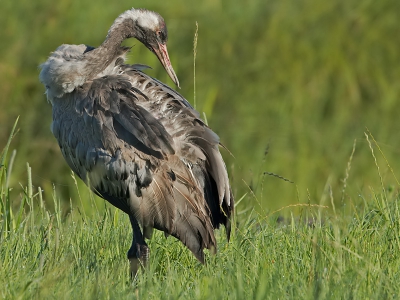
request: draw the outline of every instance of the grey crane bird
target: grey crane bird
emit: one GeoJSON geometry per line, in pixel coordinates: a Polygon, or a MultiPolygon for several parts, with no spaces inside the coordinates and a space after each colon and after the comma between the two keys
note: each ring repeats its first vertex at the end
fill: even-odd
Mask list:
{"type": "Polygon", "coordinates": [[[156,55],[175,84],[179,87],[179,83],[170,61],[166,46],[167,30],[163,18],[157,13],[143,9],[131,9],[121,14],[113,23],[104,42],[97,48],[84,45],[63,45],[57,48],[41,66],[40,80],[45,85],[47,97],[52,106],[53,118],[51,129],[69,166],[95,193],[129,215],[133,231],[132,245],[128,252],[132,274],[136,274],[140,265],[146,265],[150,252],[145,240],[155,228],[175,237],[188,247],[199,261],[204,263],[204,248],[216,251],[214,230],[222,224],[226,227],[227,239],[230,235],[230,220],[234,207],[234,202],[225,165],[219,150],[219,137],[201,120],[197,111],[178,93],[166,85],[142,72],[146,66],[125,64],[125,57],[129,49],[120,45],[122,41],[129,38],[136,38],[156,55]]]}

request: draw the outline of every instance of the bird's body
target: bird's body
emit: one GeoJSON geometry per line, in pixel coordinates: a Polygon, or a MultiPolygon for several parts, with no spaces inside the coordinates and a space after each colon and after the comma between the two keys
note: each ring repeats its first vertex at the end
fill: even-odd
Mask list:
{"type": "Polygon", "coordinates": [[[157,55],[174,82],[179,85],[166,51],[166,30],[164,21],[158,14],[144,10],[131,9],[118,17],[111,28],[105,41],[100,47],[94,48],[83,45],[61,45],[43,65],[40,77],[46,88],[46,92],[53,109],[52,131],[69,166],[97,194],[130,215],[134,238],[128,256],[133,263],[132,272],[137,272],[138,261],[145,263],[149,255],[149,250],[144,240],[154,228],[174,236],[183,242],[200,261],[204,261],[203,248],[217,249],[213,229],[224,223],[229,238],[231,214],[233,210],[233,199],[225,166],[219,150],[219,137],[199,119],[199,115],[179,93],[142,72],[143,65],[124,65],[125,55],[129,49],[119,46],[123,40],[135,36],[157,55]],[[151,33],[157,34],[156,42],[152,41],[151,33]]]}

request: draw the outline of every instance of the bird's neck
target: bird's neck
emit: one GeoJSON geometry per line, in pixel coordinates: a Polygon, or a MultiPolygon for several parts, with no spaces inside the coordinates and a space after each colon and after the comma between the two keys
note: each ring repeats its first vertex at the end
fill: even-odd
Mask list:
{"type": "Polygon", "coordinates": [[[132,31],[132,26],[127,20],[126,22],[114,23],[110,29],[105,40],[100,46],[95,49],[91,51],[86,53],[87,61],[88,65],[90,65],[90,71],[89,78],[94,78],[98,74],[105,70],[111,64],[121,55],[121,44],[124,40],[135,36],[135,31],[132,31]]]}

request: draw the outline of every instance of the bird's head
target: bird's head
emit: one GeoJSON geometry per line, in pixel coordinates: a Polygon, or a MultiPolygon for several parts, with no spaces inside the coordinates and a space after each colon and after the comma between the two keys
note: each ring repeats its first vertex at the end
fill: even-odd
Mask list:
{"type": "Polygon", "coordinates": [[[158,13],[143,9],[131,9],[121,14],[115,21],[110,31],[119,25],[126,25],[130,29],[127,37],[133,37],[137,39],[156,55],[172,80],[179,88],[179,81],[171,64],[166,45],[168,37],[166,24],[163,18],[158,13]]]}

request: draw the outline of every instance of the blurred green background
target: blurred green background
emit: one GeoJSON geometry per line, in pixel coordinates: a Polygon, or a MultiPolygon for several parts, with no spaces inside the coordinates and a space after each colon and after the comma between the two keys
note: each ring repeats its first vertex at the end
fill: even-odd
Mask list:
{"type": "MultiPolygon", "coordinates": [[[[169,35],[168,47],[171,60],[182,86],[181,92],[193,105],[194,93],[193,62],[193,40],[197,21],[199,25],[196,65],[196,108],[207,116],[208,123],[221,138],[222,142],[232,153],[222,150],[233,184],[234,193],[238,199],[247,192],[247,204],[251,201],[269,211],[294,203],[324,203],[331,190],[336,205],[356,200],[359,194],[380,188],[380,180],[364,132],[368,128],[379,144],[395,173],[400,172],[400,122],[399,118],[400,74],[399,50],[400,46],[400,0],[341,0],[333,1],[303,0],[258,0],[238,1],[214,0],[133,1],[43,0],[2,1],[0,16],[0,148],[3,148],[16,117],[20,116],[19,131],[11,147],[17,150],[11,181],[16,197],[22,190],[18,183],[26,180],[26,161],[32,166],[33,185],[42,187],[47,194],[52,193],[53,187],[66,203],[77,200],[77,190],[68,168],[49,129],[51,121],[51,107],[46,100],[43,87],[38,79],[38,65],[46,60],[47,56],[61,44],[85,44],[97,46],[103,41],[112,22],[121,12],[132,7],[142,7],[159,12],[166,19],[169,35]],[[357,141],[345,192],[342,197],[346,169],[355,139],[357,141]],[[263,173],[271,172],[292,180],[293,184],[263,173]]],[[[147,73],[173,86],[154,55],[137,41],[129,41],[134,46],[128,63],[143,63],[153,67],[147,73]]],[[[378,164],[387,188],[395,185],[385,161],[380,159],[378,164]]],[[[86,189],[80,189],[84,198],[86,189]]]]}

